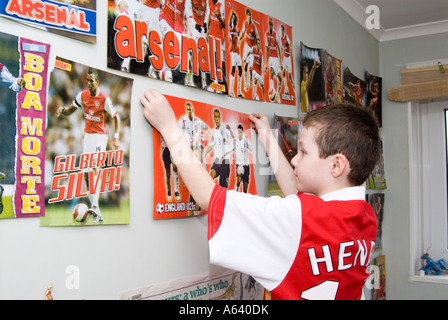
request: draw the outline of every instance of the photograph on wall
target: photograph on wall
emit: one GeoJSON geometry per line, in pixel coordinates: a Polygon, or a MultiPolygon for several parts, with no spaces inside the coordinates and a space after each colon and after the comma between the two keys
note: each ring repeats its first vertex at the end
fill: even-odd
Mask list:
{"type": "Polygon", "coordinates": [[[375,243],[375,250],[380,250],[382,247],[382,226],[384,215],[384,203],[385,195],[382,193],[371,193],[367,195],[367,200],[373,209],[376,215],[377,221],[377,235],[375,243]]]}
{"type": "Polygon", "coordinates": [[[224,35],[225,33],[224,0],[151,0],[147,1],[129,0],[108,0],[108,67],[119,70],[152,78],[193,87],[212,92],[226,94],[227,90],[226,80],[224,35]]]}
{"type": "Polygon", "coordinates": [[[312,48],[301,43],[300,70],[300,113],[303,114],[323,106],[326,104],[325,81],[324,73],[322,64],[323,58],[323,49],[316,48],[312,48]]]}
{"type": "MultiPolygon", "coordinates": [[[[265,295],[265,289],[249,275],[234,271],[221,268],[186,278],[175,280],[125,292],[120,295],[120,300],[262,300],[265,295]]],[[[179,314],[191,314],[191,310],[186,307],[180,307],[179,314]]]]}
{"type": "Polygon", "coordinates": [[[265,99],[267,101],[297,106],[295,89],[293,58],[292,27],[270,16],[264,16],[264,33],[266,48],[266,70],[268,77],[266,82],[265,99]]]}
{"type": "Polygon", "coordinates": [[[351,104],[358,106],[366,106],[365,102],[366,94],[366,82],[360,78],[359,78],[353,74],[348,67],[346,67],[343,74],[343,102],[351,104]]]}
{"type": "MultiPolygon", "coordinates": [[[[290,164],[292,159],[297,153],[298,147],[298,142],[299,127],[298,118],[294,117],[286,117],[280,116],[275,114],[273,127],[274,133],[277,137],[278,142],[281,150],[287,159],[290,164]]],[[[282,197],[283,195],[272,171],[269,177],[268,188],[268,196],[278,195],[282,197]]]]}
{"type": "MultiPolygon", "coordinates": [[[[199,159],[216,183],[231,190],[253,194],[257,194],[253,166],[252,137],[249,115],[207,104],[177,97],[166,96],[176,115],[180,127],[195,156],[199,159]]],[[[159,132],[153,128],[154,172],[154,194],[153,219],[159,219],[202,215],[207,213],[195,203],[171,159],[171,154],[159,132]]]]}
{"type": "Polygon", "coordinates": [[[226,44],[228,49],[226,53],[228,86],[228,95],[232,97],[265,101],[265,76],[266,52],[265,39],[263,35],[264,25],[264,15],[261,13],[235,1],[226,1],[226,44]]]}
{"type": "Polygon", "coordinates": [[[365,80],[367,88],[366,97],[366,105],[369,111],[374,117],[377,123],[380,128],[382,127],[382,77],[375,76],[366,71],[365,76],[365,80]]]}
{"type": "Polygon", "coordinates": [[[293,58],[292,27],[274,18],[252,9],[236,1],[226,1],[227,57],[228,96],[233,97],[296,105],[293,58]]]}
{"type": "Polygon", "coordinates": [[[40,226],[74,226],[128,224],[130,216],[129,199],[129,162],[130,140],[130,105],[133,80],[62,58],[56,57],[55,66],[50,77],[48,104],[48,124],[46,134],[45,164],[46,168],[46,214],[40,221],[40,226]]]}
{"type": "Polygon", "coordinates": [[[381,143],[381,151],[380,158],[374,168],[366,183],[366,187],[367,189],[378,190],[382,190],[387,188],[387,186],[385,174],[384,162],[383,149],[382,140],[381,143]]]}
{"type": "Polygon", "coordinates": [[[44,183],[45,171],[45,138],[48,67],[49,63],[50,45],[23,38],[0,33],[0,126],[2,130],[0,138],[0,218],[10,218],[39,217],[45,215],[45,187],[44,183]]]}
{"type": "Polygon", "coordinates": [[[324,58],[323,62],[323,66],[325,83],[325,98],[326,104],[333,104],[342,103],[343,99],[342,88],[342,77],[341,70],[342,60],[338,59],[330,54],[327,50],[324,50],[323,53],[324,58]]]}
{"type": "Polygon", "coordinates": [[[35,0],[31,1],[19,0],[6,0],[1,2],[0,7],[0,16],[6,17],[25,24],[30,25],[47,32],[58,34],[93,44],[96,43],[97,22],[96,13],[96,0],[35,0]]]}

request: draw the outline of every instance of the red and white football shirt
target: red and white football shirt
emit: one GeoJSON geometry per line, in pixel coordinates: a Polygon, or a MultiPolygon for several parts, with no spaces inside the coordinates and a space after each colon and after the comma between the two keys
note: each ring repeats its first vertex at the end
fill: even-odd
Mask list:
{"type": "Polygon", "coordinates": [[[103,134],[107,134],[106,125],[106,118],[108,114],[112,117],[116,116],[117,112],[110,99],[100,92],[98,92],[96,96],[91,96],[90,91],[86,89],[77,95],[76,99],[74,100],[74,104],[84,112],[85,124],[84,132],[91,134],[96,133],[103,134]]]}
{"type": "Polygon", "coordinates": [[[362,299],[364,283],[368,276],[366,271],[374,245],[377,229],[375,212],[365,200],[365,187],[346,188],[326,195],[321,198],[311,195],[291,195],[284,198],[276,197],[265,198],[248,194],[232,191],[216,186],[211,197],[208,214],[208,233],[211,263],[251,275],[271,293],[273,299],[362,299]]]}

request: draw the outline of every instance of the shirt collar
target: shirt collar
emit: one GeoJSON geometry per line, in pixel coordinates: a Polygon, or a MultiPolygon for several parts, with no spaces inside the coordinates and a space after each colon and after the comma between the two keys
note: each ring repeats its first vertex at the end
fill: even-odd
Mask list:
{"type": "Polygon", "coordinates": [[[360,200],[365,200],[366,188],[363,186],[360,186],[356,187],[352,187],[346,188],[331,192],[322,196],[321,198],[325,201],[339,201],[360,200]]]}

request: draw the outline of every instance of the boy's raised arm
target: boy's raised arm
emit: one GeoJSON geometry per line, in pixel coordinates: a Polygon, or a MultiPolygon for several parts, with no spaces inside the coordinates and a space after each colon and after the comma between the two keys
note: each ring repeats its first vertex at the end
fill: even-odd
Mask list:
{"type": "Polygon", "coordinates": [[[267,117],[262,114],[256,113],[249,116],[250,119],[254,125],[257,132],[259,141],[263,144],[265,148],[270,161],[270,165],[273,171],[279,186],[284,196],[298,193],[293,168],[284,155],[279,146],[277,140],[272,133],[267,117]]]}
{"type": "Polygon", "coordinates": [[[158,130],[164,139],[166,144],[170,151],[173,161],[176,165],[179,173],[195,201],[202,209],[207,210],[209,205],[209,201],[215,185],[213,180],[197,158],[194,155],[185,139],[182,131],[179,127],[173,111],[167,99],[155,89],[151,89],[146,91],[140,101],[144,109],[144,115],[147,121],[157,130],[158,130]]]}

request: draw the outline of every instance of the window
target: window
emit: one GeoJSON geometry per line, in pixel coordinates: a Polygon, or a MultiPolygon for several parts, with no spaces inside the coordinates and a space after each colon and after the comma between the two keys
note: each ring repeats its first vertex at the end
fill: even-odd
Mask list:
{"type": "MultiPolygon", "coordinates": [[[[419,270],[422,266],[421,256],[429,250],[431,257],[436,261],[441,258],[448,259],[448,208],[447,204],[448,190],[447,162],[448,146],[448,100],[432,100],[409,103],[410,171],[411,224],[411,275],[419,275],[419,270]]],[[[448,276],[444,279],[438,278],[439,282],[448,281],[448,276]]]]}

